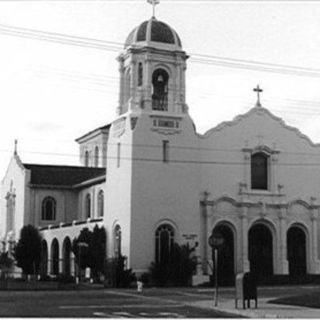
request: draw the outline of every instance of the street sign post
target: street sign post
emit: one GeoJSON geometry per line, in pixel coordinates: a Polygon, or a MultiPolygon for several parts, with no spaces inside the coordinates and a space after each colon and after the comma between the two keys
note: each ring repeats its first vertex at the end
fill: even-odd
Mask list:
{"type": "Polygon", "coordinates": [[[78,242],[77,246],[78,246],[79,263],[79,285],[81,282],[81,248],[88,248],[89,245],[85,242],[78,242]]]}
{"type": "Polygon", "coordinates": [[[213,232],[209,238],[209,245],[211,246],[212,250],[212,258],[214,262],[214,268],[215,288],[215,293],[214,297],[215,305],[216,307],[218,304],[218,250],[221,249],[224,243],[224,239],[221,233],[217,232],[213,232]]]}

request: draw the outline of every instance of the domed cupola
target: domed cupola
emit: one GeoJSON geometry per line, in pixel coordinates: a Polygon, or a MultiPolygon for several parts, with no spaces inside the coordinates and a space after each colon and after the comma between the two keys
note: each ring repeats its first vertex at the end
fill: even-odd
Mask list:
{"type": "MultiPolygon", "coordinates": [[[[118,56],[120,76],[120,83],[118,115],[121,115],[127,112],[133,112],[137,114],[144,112],[163,115],[187,113],[187,106],[185,102],[185,75],[187,55],[183,50],[180,39],[176,31],[167,24],[156,19],[154,16],[150,19],[143,22],[130,33],[126,40],[123,52],[118,56]]],[[[160,2],[157,0],[147,0],[154,6],[160,2]]]]}
{"type": "Polygon", "coordinates": [[[182,46],[181,41],[176,31],[167,24],[163,22],[159,21],[154,17],[142,23],[131,32],[127,38],[125,42],[125,48],[132,46],[142,46],[155,47],[161,49],[178,50],[182,50],[182,46]]]}

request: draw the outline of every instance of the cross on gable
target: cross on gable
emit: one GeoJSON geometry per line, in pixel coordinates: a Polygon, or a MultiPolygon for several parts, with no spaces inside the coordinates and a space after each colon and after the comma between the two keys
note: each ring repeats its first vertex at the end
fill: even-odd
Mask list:
{"type": "Polygon", "coordinates": [[[160,0],[147,0],[147,2],[151,4],[153,7],[153,17],[155,17],[155,6],[160,3],[160,0]]]}
{"type": "Polygon", "coordinates": [[[257,87],[252,90],[257,93],[257,101],[256,106],[261,106],[260,99],[260,93],[264,91],[259,87],[259,85],[257,85],[257,87]]]}

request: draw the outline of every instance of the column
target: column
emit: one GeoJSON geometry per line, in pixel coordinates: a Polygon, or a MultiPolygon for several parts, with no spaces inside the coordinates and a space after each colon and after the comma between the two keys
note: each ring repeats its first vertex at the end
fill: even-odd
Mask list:
{"type": "Polygon", "coordinates": [[[72,276],[76,276],[75,261],[75,257],[73,253],[74,252],[70,252],[70,273],[72,276]]]}
{"type": "Polygon", "coordinates": [[[136,102],[136,65],[136,61],[132,61],[131,63],[130,74],[130,85],[129,83],[130,89],[130,95],[129,100],[128,100],[130,104],[129,108],[130,110],[134,110],[136,106],[135,104],[136,102]]]}
{"type": "Polygon", "coordinates": [[[119,58],[120,68],[119,66],[120,79],[119,84],[120,82],[119,95],[119,105],[117,110],[117,114],[120,115],[122,113],[122,109],[124,101],[123,102],[124,92],[124,63],[122,58],[119,58]]]}
{"type": "Polygon", "coordinates": [[[146,88],[145,92],[144,103],[144,108],[148,110],[152,110],[152,68],[151,61],[150,57],[146,57],[145,61],[145,65],[144,78],[145,76],[144,87],[146,88]]]}
{"type": "Polygon", "coordinates": [[[240,217],[241,221],[241,244],[242,248],[241,253],[242,253],[240,261],[240,263],[242,265],[238,265],[237,268],[240,272],[246,272],[250,271],[250,264],[248,258],[248,219],[247,215],[248,211],[248,207],[244,206],[241,213],[240,217]]]}

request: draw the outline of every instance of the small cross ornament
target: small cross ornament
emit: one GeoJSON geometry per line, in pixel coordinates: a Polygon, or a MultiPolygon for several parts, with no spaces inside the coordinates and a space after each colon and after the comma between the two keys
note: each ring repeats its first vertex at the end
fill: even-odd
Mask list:
{"type": "Polygon", "coordinates": [[[155,17],[155,6],[160,3],[160,0],[147,0],[147,2],[151,4],[153,7],[153,17],[155,17]]]}
{"type": "Polygon", "coordinates": [[[257,93],[257,101],[256,106],[261,106],[260,99],[260,93],[264,91],[259,87],[259,85],[257,85],[257,87],[252,90],[257,93]]]}

